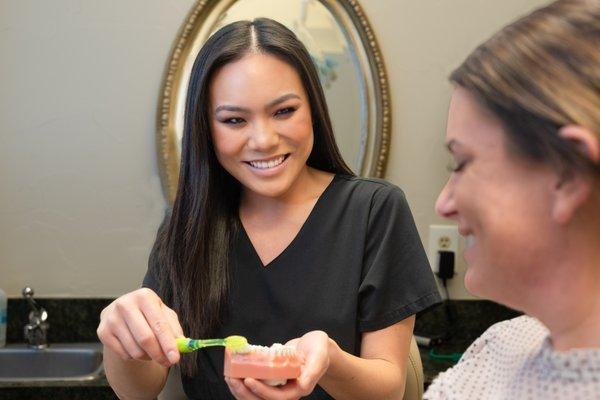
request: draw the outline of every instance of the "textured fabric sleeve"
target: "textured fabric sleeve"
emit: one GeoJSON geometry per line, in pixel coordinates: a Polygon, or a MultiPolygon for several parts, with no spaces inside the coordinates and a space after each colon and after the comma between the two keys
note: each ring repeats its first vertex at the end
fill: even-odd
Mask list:
{"type": "Polygon", "coordinates": [[[404,194],[399,188],[390,184],[383,184],[375,192],[371,201],[363,263],[362,279],[359,289],[359,331],[373,331],[387,327],[431,306],[439,302],[440,298],[435,281],[404,194]]]}
{"type": "Polygon", "coordinates": [[[484,354],[498,339],[506,325],[510,321],[502,321],[491,326],[467,348],[456,365],[441,373],[436,377],[428,388],[423,398],[425,400],[445,400],[463,398],[473,398],[466,394],[472,388],[466,388],[465,394],[459,391],[464,387],[459,384],[466,378],[477,376],[477,371],[481,370],[482,366],[477,364],[477,359],[483,359],[491,362],[490,356],[484,354]]]}

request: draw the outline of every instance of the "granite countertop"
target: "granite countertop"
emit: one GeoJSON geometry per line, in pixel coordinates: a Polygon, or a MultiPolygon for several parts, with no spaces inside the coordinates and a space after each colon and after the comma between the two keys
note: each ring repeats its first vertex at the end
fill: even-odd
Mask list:
{"type": "Polygon", "coordinates": [[[109,385],[105,375],[102,373],[100,377],[92,379],[76,380],[67,380],[55,379],[50,381],[48,380],[13,381],[7,382],[0,381],[0,389],[5,388],[9,388],[30,387],[34,388],[45,387],[108,387],[109,385]]]}

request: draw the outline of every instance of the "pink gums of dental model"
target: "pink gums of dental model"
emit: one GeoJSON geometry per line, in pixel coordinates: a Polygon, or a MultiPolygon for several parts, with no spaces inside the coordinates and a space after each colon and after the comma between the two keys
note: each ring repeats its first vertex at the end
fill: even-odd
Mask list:
{"type": "Polygon", "coordinates": [[[295,348],[279,344],[275,344],[270,347],[263,346],[249,345],[244,350],[238,351],[233,351],[229,349],[225,348],[224,371],[224,376],[234,378],[252,378],[261,380],[272,386],[282,385],[286,383],[288,379],[295,379],[299,377],[302,363],[296,352],[295,348]]]}

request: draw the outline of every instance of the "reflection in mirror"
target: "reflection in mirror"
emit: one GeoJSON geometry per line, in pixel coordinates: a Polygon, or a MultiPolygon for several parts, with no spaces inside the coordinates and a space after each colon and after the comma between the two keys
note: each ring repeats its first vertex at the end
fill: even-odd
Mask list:
{"type": "Polygon", "coordinates": [[[176,41],[164,79],[158,119],[159,127],[157,140],[159,163],[165,197],[172,203],[176,192],[187,87],[193,62],[201,47],[209,36],[223,26],[238,20],[251,20],[258,17],[267,17],[278,21],[290,28],[306,46],[316,65],[324,89],[337,142],[343,157],[358,175],[382,177],[386,163],[391,123],[389,113],[389,98],[385,70],[373,33],[361,9],[355,0],[283,0],[275,2],[268,0],[223,0],[211,2],[198,1],[190,13],[176,41]]]}

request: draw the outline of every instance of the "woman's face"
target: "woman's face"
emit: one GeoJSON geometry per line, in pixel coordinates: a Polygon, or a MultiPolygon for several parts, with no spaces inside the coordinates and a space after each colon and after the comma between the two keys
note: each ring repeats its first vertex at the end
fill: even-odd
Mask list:
{"type": "Polygon", "coordinates": [[[301,174],[307,170],[306,162],[311,152],[313,144],[313,135],[311,114],[309,102],[301,80],[295,69],[285,62],[271,55],[250,53],[239,60],[224,66],[217,71],[210,84],[210,113],[209,117],[216,156],[223,167],[243,185],[244,189],[262,196],[278,197],[288,193],[301,174]]]}
{"type": "Polygon", "coordinates": [[[447,126],[447,145],[455,163],[452,175],[440,194],[436,204],[436,211],[441,215],[456,221],[460,233],[467,237],[467,247],[464,254],[468,267],[465,277],[465,287],[474,294],[515,306],[519,306],[519,299],[527,295],[528,290],[542,284],[547,273],[545,260],[552,260],[552,246],[559,246],[552,234],[553,230],[551,214],[552,194],[557,181],[557,175],[548,167],[523,160],[509,152],[504,129],[499,120],[481,106],[467,90],[457,87],[453,94],[450,107],[447,126]]]}

